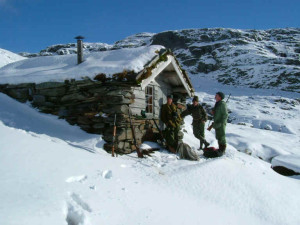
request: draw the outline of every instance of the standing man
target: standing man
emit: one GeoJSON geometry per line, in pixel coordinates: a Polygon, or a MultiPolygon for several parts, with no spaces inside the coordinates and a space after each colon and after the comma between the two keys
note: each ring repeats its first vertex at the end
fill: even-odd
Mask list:
{"type": "Polygon", "coordinates": [[[207,116],[206,112],[203,107],[199,104],[199,100],[198,96],[194,96],[193,100],[192,101],[192,105],[188,105],[186,110],[181,113],[182,119],[183,118],[188,115],[192,115],[193,119],[192,125],[193,127],[193,132],[194,136],[200,140],[200,148],[198,149],[203,149],[203,143],[205,147],[206,148],[209,144],[205,138],[205,123],[207,120],[207,116]]]}
{"type": "Polygon", "coordinates": [[[176,153],[177,146],[178,144],[178,139],[179,141],[178,135],[180,128],[180,127],[182,120],[178,112],[177,113],[177,108],[175,104],[173,102],[173,96],[168,94],[167,99],[167,103],[162,106],[161,113],[161,121],[166,125],[166,129],[164,130],[164,134],[167,144],[168,149],[173,153],[176,153]]]}
{"type": "Polygon", "coordinates": [[[224,93],[220,92],[217,92],[215,96],[216,103],[212,111],[212,113],[214,121],[210,127],[208,128],[209,132],[213,127],[215,130],[215,134],[218,141],[219,148],[217,152],[219,154],[216,156],[222,156],[226,149],[226,142],[225,131],[227,122],[228,114],[226,103],[223,100],[225,97],[224,93]]]}

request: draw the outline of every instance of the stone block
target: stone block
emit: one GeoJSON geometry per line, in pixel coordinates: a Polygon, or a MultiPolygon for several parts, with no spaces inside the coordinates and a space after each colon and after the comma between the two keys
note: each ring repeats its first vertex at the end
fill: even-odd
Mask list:
{"type": "Polygon", "coordinates": [[[121,141],[122,142],[118,142],[117,149],[117,151],[122,153],[124,154],[128,154],[132,152],[131,144],[129,142],[125,142],[121,141]]]}
{"type": "Polygon", "coordinates": [[[109,96],[103,99],[103,102],[106,104],[131,104],[132,102],[132,100],[128,98],[126,98],[122,95],[117,95],[115,96],[109,96]]]}
{"type": "Polygon", "coordinates": [[[57,88],[53,88],[45,89],[41,89],[37,90],[37,93],[41,95],[49,96],[54,97],[58,96],[62,96],[66,94],[66,88],[64,87],[61,87],[57,88]]]}
{"type": "Polygon", "coordinates": [[[86,117],[82,116],[78,116],[77,121],[78,124],[83,125],[83,124],[86,125],[91,125],[92,123],[92,121],[86,117]]]}
{"type": "Polygon", "coordinates": [[[74,94],[69,94],[64,96],[61,98],[61,102],[65,103],[75,101],[83,101],[87,98],[86,97],[79,93],[72,93],[74,94]]]}
{"type": "Polygon", "coordinates": [[[35,88],[38,90],[41,89],[45,89],[56,88],[60,88],[65,87],[65,83],[57,82],[43,82],[45,83],[36,84],[35,88]]]}
{"type": "Polygon", "coordinates": [[[128,105],[108,105],[107,107],[102,109],[103,112],[109,114],[119,113],[128,114],[129,110],[129,109],[128,105]]]}
{"type": "Polygon", "coordinates": [[[29,89],[29,88],[33,89],[35,86],[35,84],[33,83],[23,83],[21,84],[11,85],[7,85],[7,88],[10,89],[20,89],[24,88],[29,89]]]}
{"type": "Polygon", "coordinates": [[[95,123],[94,125],[93,123],[93,128],[98,129],[102,129],[106,126],[105,125],[104,123],[95,123]]]}
{"type": "Polygon", "coordinates": [[[100,87],[95,87],[88,90],[88,92],[93,94],[98,93],[103,94],[101,95],[105,95],[107,91],[107,88],[103,86],[98,86],[100,87]]]}
{"type": "Polygon", "coordinates": [[[41,95],[33,95],[33,103],[34,105],[38,105],[43,104],[46,100],[45,96],[41,95]]]}
{"type": "Polygon", "coordinates": [[[58,111],[58,116],[62,118],[67,117],[69,115],[69,111],[68,110],[64,108],[60,108],[58,111]]]}
{"type": "Polygon", "coordinates": [[[24,100],[26,101],[29,97],[29,92],[27,88],[21,88],[17,89],[6,89],[6,92],[9,96],[18,100],[24,100]]]}

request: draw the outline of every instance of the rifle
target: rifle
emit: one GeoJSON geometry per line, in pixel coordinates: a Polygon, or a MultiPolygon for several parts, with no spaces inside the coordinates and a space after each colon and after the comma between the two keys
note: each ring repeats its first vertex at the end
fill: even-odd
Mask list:
{"type": "MultiPolygon", "coordinates": [[[[213,125],[213,122],[210,126],[210,122],[213,120],[210,120],[207,130],[210,131],[212,129],[213,125]]],[[[228,103],[229,99],[231,95],[231,93],[230,93],[226,101],[224,102],[227,103],[228,103]]]]}
{"type": "Polygon", "coordinates": [[[135,134],[134,128],[132,122],[131,117],[131,113],[130,106],[128,111],[129,111],[130,126],[132,131],[132,133],[134,144],[136,148],[137,154],[139,158],[143,158],[143,154],[141,153],[140,149],[137,145],[135,134]]]}
{"type": "Polygon", "coordinates": [[[112,147],[112,157],[114,157],[115,145],[114,147],[115,142],[116,130],[116,112],[115,114],[114,123],[113,132],[112,147]]]}
{"type": "Polygon", "coordinates": [[[156,127],[159,132],[160,136],[160,140],[161,140],[163,146],[166,146],[166,141],[161,130],[160,129],[157,123],[156,122],[156,121],[153,117],[152,119],[154,122],[156,127]]]}
{"type": "Polygon", "coordinates": [[[231,95],[231,93],[230,93],[226,101],[226,103],[227,103],[231,95]]]}

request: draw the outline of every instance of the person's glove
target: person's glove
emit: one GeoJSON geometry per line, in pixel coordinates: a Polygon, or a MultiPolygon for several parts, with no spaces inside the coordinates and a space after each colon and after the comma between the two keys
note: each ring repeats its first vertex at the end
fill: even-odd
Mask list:
{"type": "Polygon", "coordinates": [[[214,123],[213,123],[207,128],[208,132],[209,130],[210,132],[213,127],[214,123]]]}

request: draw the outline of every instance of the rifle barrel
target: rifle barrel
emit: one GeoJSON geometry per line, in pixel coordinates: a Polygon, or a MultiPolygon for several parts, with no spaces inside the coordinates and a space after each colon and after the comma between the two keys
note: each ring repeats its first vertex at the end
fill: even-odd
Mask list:
{"type": "Polygon", "coordinates": [[[130,126],[132,131],[133,141],[136,148],[137,154],[139,158],[143,158],[143,154],[141,153],[140,149],[137,145],[135,134],[134,126],[133,126],[131,118],[131,111],[129,106],[129,112],[130,126]]]}
{"type": "Polygon", "coordinates": [[[161,144],[165,145],[166,143],[165,139],[164,138],[163,134],[161,130],[156,122],[157,121],[153,118],[152,118],[155,124],[155,125],[159,132],[161,139],[161,140],[163,143],[161,144]]]}
{"type": "Polygon", "coordinates": [[[230,93],[226,101],[226,103],[227,103],[231,95],[231,93],[230,93]]]}
{"type": "Polygon", "coordinates": [[[114,147],[115,143],[116,129],[116,112],[115,114],[114,123],[113,132],[112,147],[112,157],[114,157],[115,145],[114,147]]]}

